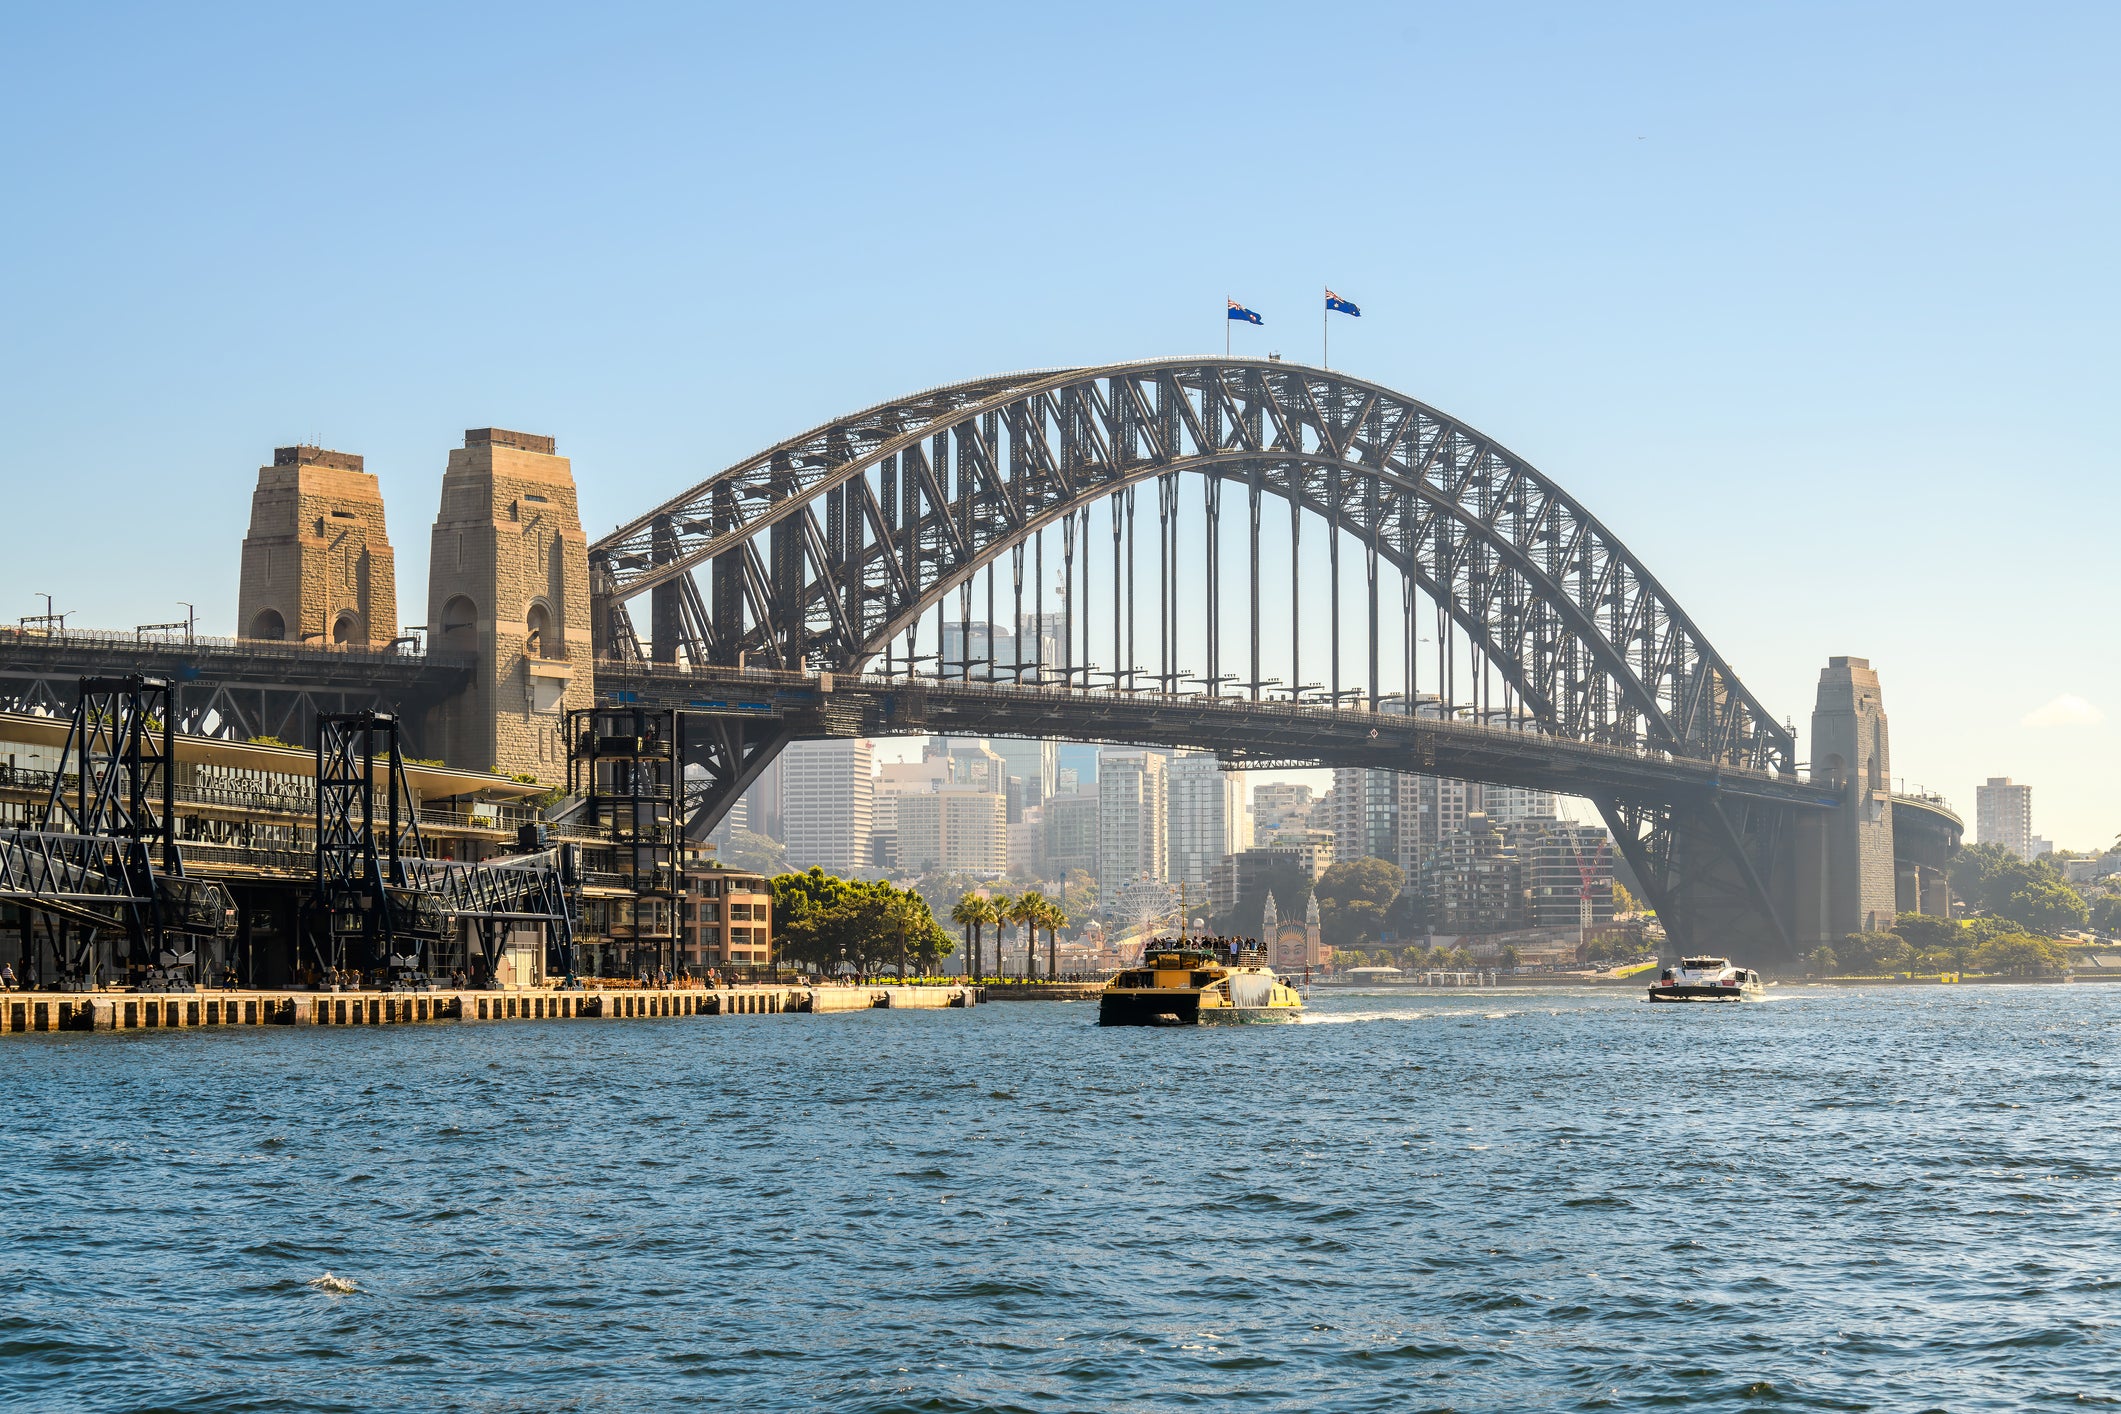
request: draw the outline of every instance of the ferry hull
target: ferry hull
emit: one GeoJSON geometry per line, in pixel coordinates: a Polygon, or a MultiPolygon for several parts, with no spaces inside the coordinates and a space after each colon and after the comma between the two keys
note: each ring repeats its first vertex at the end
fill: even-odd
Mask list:
{"type": "Polygon", "coordinates": [[[1758,989],[1679,985],[1648,988],[1648,999],[1654,1003],[1733,1003],[1751,1000],[1759,1000],[1762,994],[1758,989]]]}
{"type": "Polygon", "coordinates": [[[1105,995],[1100,1000],[1099,1024],[1109,1026],[1131,1025],[1136,1026],[1234,1024],[1293,1021],[1303,1013],[1301,1006],[1202,1006],[1198,995],[1176,994],[1154,995],[1105,995]]]}
{"type": "Polygon", "coordinates": [[[1198,995],[1173,995],[1107,994],[1100,999],[1099,1025],[1107,1026],[1195,1025],[1201,1020],[1198,995]]]}

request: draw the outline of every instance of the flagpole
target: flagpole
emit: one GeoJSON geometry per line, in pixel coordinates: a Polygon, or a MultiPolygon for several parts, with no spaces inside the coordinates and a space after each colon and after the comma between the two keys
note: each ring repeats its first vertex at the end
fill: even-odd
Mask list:
{"type": "Polygon", "coordinates": [[[1225,329],[1226,339],[1226,360],[1230,357],[1231,349],[1231,334],[1229,326],[1232,321],[1229,316],[1226,297],[1225,329]]]}
{"type": "Polygon", "coordinates": [[[1329,371],[1330,367],[1329,317],[1330,311],[1325,305],[1322,297],[1321,313],[1322,325],[1322,366],[1329,371]]]}

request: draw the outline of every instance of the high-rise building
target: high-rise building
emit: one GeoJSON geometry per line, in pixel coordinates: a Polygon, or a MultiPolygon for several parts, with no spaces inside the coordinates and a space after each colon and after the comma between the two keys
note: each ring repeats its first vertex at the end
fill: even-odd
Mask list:
{"type": "Polygon", "coordinates": [[[1606,830],[1597,826],[1550,820],[1532,820],[1507,827],[1506,832],[1522,868],[1526,897],[1527,925],[1538,928],[1599,927],[1611,922],[1614,915],[1612,848],[1606,830]]]}
{"type": "Polygon", "coordinates": [[[1022,647],[1020,677],[1025,682],[1040,682],[1042,664],[1045,681],[1059,681],[1058,673],[1063,661],[1063,642],[1069,628],[1065,614],[1051,613],[1040,616],[1026,612],[1022,617],[1015,643],[1022,647]]]}
{"type": "Polygon", "coordinates": [[[1287,782],[1267,782],[1252,787],[1253,836],[1255,844],[1265,844],[1276,834],[1285,829],[1305,830],[1310,828],[1315,806],[1312,789],[1309,785],[1287,782]]]}
{"type": "Polygon", "coordinates": [[[788,848],[787,867],[798,870],[816,866],[843,877],[872,864],[873,793],[873,742],[855,739],[829,739],[793,742],[782,751],[780,778],[782,841],[788,848]]]}
{"type": "Polygon", "coordinates": [[[2009,777],[1990,779],[1976,791],[1976,843],[2001,845],[2020,858],[2032,858],[2031,789],[2029,785],[2014,784],[2009,777]]]}
{"type": "Polygon", "coordinates": [[[976,682],[992,678],[1007,681],[1014,679],[1015,639],[1004,626],[975,620],[969,626],[969,638],[959,620],[946,619],[942,632],[941,675],[950,678],[964,677],[976,682]]]}
{"type": "Polygon", "coordinates": [[[963,873],[996,878],[1007,872],[1009,860],[1004,798],[1000,793],[958,784],[944,784],[932,792],[902,794],[897,803],[896,832],[897,868],[912,873],[963,873]]]}
{"type": "Polygon", "coordinates": [[[1168,871],[1168,796],[1167,757],[1158,751],[1107,753],[1101,757],[1098,790],[1098,869],[1101,908],[1115,906],[1122,889],[1137,881],[1164,881],[1168,871]]]}
{"type": "Polygon", "coordinates": [[[1042,809],[1044,867],[1053,878],[1064,878],[1070,872],[1080,870],[1094,875],[1098,868],[1098,794],[1093,790],[1065,792],[1050,798],[1042,809]]]}
{"type": "Polygon", "coordinates": [[[2048,838],[2035,835],[2031,837],[2029,841],[2027,858],[2036,860],[2043,856],[2054,852],[2054,842],[2048,838]]]}
{"type": "Polygon", "coordinates": [[[1430,916],[1435,932],[1453,934],[1496,932],[1525,926],[1526,903],[1521,862],[1510,837],[1481,811],[1470,812],[1462,826],[1445,834],[1427,877],[1430,916]]]}
{"type": "Polygon", "coordinates": [[[1005,772],[1023,782],[1022,808],[1036,808],[1059,789],[1059,744],[1053,741],[1024,739],[994,738],[988,742],[989,747],[1003,760],[1005,772]]]}
{"type": "Polygon", "coordinates": [[[1312,884],[1335,862],[1331,837],[1321,830],[1308,840],[1253,848],[1227,856],[1212,873],[1208,897],[1215,910],[1225,911],[1235,906],[1265,878],[1287,871],[1301,872],[1312,884]]]}
{"type": "Polygon", "coordinates": [[[1000,794],[1005,792],[1007,772],[1004,760],[984,738],[953,737],[937,739],[948,762],[948,778],[951,783],[1000,794]]]}
{"type": "MultiPolygon", "coordinates": [[[[1094,788],[1099,780],[1100,764],[1103,748],[1090,744],[1063,743],[1058,746],[1058,762],[1061,769],[1074,771],[1078,789],[1094,788]]],[[[1069,788],[1064,785],[1058,788],[1064,791],[1069,788]]]]}
{"type": "Polygon", "coordinates": [[[1559,818],[1557,799],[1553,792],[1538,789],[1487,784],[1479,786],[1481,808],[1493,822],[1505,826],[1528,822],[1555,820],[1559,818]]]}
{"type": "Polygon", "coordinates": [[[1041,873],[1045,850],[1044,831],[1044,811],[1042,807],[1024,809],[1020,816],[1008,823],[1008,868],[1011,875],[1036,877],[1041,873]]]}
{"type": "Polygon", "coordinates": [[[1225,770],[1213,752],[1182,752],[1171,759],[1168,769],[1167,879],[1187,885],[1197,897],[1206,888],[1217,864],[1226,856],[1250,847],[1250,816],[1244,809],[1243,773],[1225,770]]]}
{"type": "Polygon", "coordinates": [[[743,795],[741,803],[745,814],[746,826],[751,832],[776,840],[782,839],[781,794],[780,785],[785,753],[781,753],[767,764],[743,795]]]}
{"type": "Polygon", "coordinates": [[[890,868],[899,866],[901,862],[898,848],[899,804],[907,795],[933,793],[949,778],[947,757],[931,756],[917,762],[892,762],[883,764],[877,772],[872,798],[872,860],[878,866],[890,868]]]}
{"type": "Polygon", "coordinates": [[[1397,773],[1359,768],[1336,768],[1328,805],[1329,818],[1320,823],[1334,835],[1336,859],[1345,861],[1366,858],[1397,860],[1401,825],[1400,777],[1397,773]]]}

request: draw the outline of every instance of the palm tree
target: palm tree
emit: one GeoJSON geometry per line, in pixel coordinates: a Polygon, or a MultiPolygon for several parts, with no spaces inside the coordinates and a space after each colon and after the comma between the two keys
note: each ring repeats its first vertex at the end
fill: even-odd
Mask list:
{"type": "Polygon", "coordinates": [[[963,926],[970,950],[968,960],[968,979],[976,981],[980,975],[983,950],[983,929],[987,924],[999,922],[995,901],[980,893],[968,892],[960,897],[951,912],[951,919],[963,926]]]}
{"type": "Polygon", "coordinates": [[[1005,929],[1015,921],[1014,912],[1016,900],[1007,892],[997,891],[991,897],[992,914],[989,921],[995,929],[996,938],[994,961],[994,974],[998,979],[1004,976],[1003,954],[1005,943],[1005,929]]]}
{"type": "Polygon", "coordinates": [[[1051,900],[1042,899],[1038,925],[1046,928],[1048,935],[1048,980],[1057,979],[1057,929],[1069,924],[1070,920],[1059,904],[1051,900]]]}
{"type": "Polygon", "coordinates": [[[1026,952],[1023,977],[1027,981],[1035,977],[1035,943],[1039,917],[1048,900],[1037,890],[1028,890],[1009,901],[1005,916],[1008,922],[1027,927],[1026,952]]]}

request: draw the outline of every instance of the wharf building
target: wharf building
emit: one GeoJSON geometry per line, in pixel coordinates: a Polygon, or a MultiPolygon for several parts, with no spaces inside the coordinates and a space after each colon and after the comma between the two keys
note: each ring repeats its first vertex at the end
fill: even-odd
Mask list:
{"type": "MultiPolygon", "coordinates": [[[[187,863],[225,885],[236,908],[236,931],[225,960],[226,974],[201,978],[206,984],[274,988],[316,984],[322,964],[307,930],[318,801],[315,753],[274,744],[179,736],[172,774],[176,834],[187,863]]],[[[439,766],[407,764],[408,815],[416,819],[428,857],[471,863],[512,853],[524,830],[541,828],[540,785],[439,766]]],[[[47,829],[46,811],[70,727],[66,718],[0,713],[0,828],[47,829]]],[[[428,971],[444,978],[460,972],[476,983],[511,988],[540,986],[546,981],[544,937],[536,929],[506,932],[490,973],[462,928],[430,945],[428,971]]],[[[21,979],[33,976],[32,949],[49,959],[54,945],[48,922],[14,904],[0,904],[0,957],[21,979]]],[[[609,927],[612,911],[632,900],[610,875],[589,868],[584,875],[581,929],[589,942],[609,927]]]]}
{"type": "Polygon", "coordinates": [[[703,850],[687,849],[683,866],[684,889],[678,907],[680,925],[679,964],[695,976],[704,976],[708,968],[738,973],[770,967],[773,959],[772,933],[773,909],[769,884],[762,875],[720,867],[703,850]]]}

